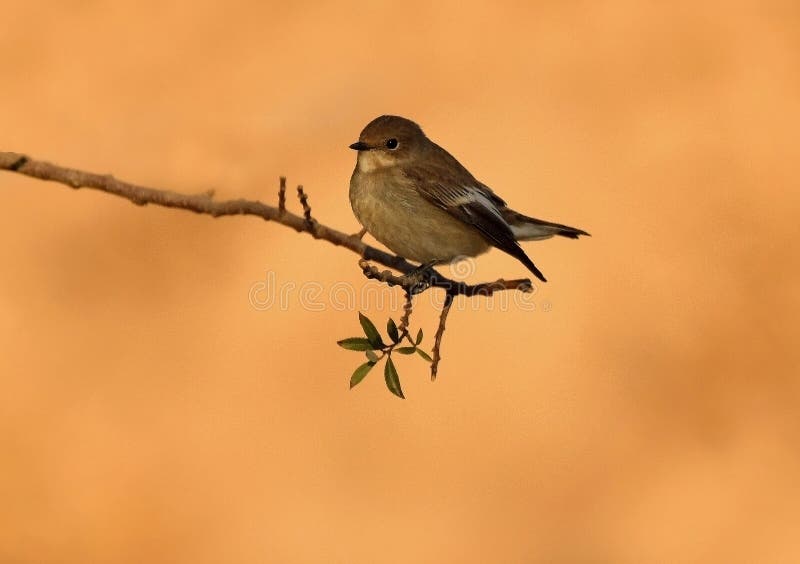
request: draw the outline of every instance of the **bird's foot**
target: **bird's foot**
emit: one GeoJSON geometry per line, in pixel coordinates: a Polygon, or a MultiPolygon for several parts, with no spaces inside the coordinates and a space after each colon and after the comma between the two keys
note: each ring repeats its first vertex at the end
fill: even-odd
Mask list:
{"type": "Polygon", "coordinates": [[[413,294],[417,294],[425,290],[430,287],[436,272],[433,267],[440,261],[433,260],[422,264],[409,273],[406,277],[412,281],[410,292],[413,294]]]}

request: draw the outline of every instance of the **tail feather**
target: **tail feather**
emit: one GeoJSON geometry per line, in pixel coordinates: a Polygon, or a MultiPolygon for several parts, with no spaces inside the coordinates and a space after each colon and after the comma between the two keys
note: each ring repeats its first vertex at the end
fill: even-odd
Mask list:
{"type": "Polygon", "coordinates": [[[546,221],[530,217],[507,209],[503,211],[506,220],[509,224],[515,237],[519,241],[529,241],[546,239],[557,235],[569,238],[576,239],[581,235],[590,236],[590,234],[583,230],[565,225],[546,221]]]}

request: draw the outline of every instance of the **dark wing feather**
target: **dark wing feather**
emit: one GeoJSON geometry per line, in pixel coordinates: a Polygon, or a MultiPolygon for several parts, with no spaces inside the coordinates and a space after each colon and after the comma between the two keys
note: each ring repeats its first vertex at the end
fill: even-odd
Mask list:
{"type": "Polygon", "coordinates": [[[510,227],[500,211],[505,207],[505,202],[488,187],[478,181],[454,158],[437,146],[449,159],[443,158],[442,154],[437,155],[444,161],[443,165],[430,164],[432,159],[427,159],[425,163],[417,163],[412,167],[406,167],[404,171],[425,198],[458,219],[476,228],[490,244],[518,259],[540,280],[547,281],[542,274],[519,245],[510,227]]]}

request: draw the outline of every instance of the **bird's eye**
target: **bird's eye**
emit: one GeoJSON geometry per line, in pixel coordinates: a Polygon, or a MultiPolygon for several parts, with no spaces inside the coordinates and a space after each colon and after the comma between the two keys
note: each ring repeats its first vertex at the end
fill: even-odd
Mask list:
{"type": "Polygon", "coordinates": [[[393,138],[387,140],[385,144],[388,149],[393,150],[397,148],[399,144],[397,139],[393,138]]]}

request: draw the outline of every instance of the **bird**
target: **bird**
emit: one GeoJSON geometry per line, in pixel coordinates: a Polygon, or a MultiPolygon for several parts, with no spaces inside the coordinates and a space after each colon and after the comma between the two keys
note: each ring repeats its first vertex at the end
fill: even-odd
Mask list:
{"type": "Polygon", "coordinates": [[[517,259],[541,281],[546,282],[546,278],[520,246],[519,241],[542,240],[557,236],[574,239],[590,235],[584,230],[527,216],[509,208],[504,200],[485,184],[479,181],[451,154],[427,137],[419,125],[410,119],[393,115],[383,115],[374,119],[363,128],[357,141],[348,146],[357,152],[357,161],[350,181],[349,198],[354,215],[366,232],[399,256],[426,266],[449,263],[467,257],[475,257],[495,247],[517,259]]]}

